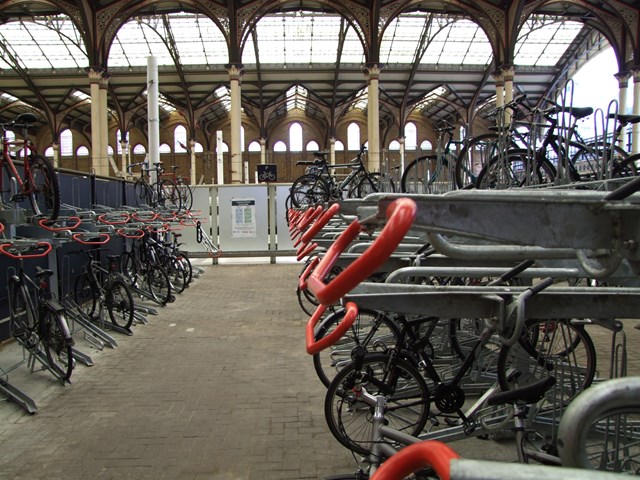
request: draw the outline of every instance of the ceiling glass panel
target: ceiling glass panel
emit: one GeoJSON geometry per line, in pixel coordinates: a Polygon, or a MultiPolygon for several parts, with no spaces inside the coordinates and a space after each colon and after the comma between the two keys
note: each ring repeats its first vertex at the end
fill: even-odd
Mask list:
{"type": "Polygon", "coordinates": [[[539,16],[533,16],[528,19],[523,26],[516,44],[514,61],[515,65],[538,66],[555,66],[575,39],[584,26],[581,22],[567,21],[559,17],[539,16]]]}

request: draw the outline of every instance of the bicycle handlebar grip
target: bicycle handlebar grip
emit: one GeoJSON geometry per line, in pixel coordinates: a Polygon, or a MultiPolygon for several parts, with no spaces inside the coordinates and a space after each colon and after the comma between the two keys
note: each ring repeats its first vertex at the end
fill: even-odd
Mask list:
{"type": "Polygon", "coordinates": [[[314,355],[334,344],[338,341],[353,324],[358,314],[358,308],[356,304],[352,302],[348,302],[345,306],[346,313],[343,318],[332,332],[316,341],[314,329],[319,320],[323,317],[323,314],[327,307],[324,305],[319,305],[314,313],[307,323],[306,328],[306,350],[309,355],[314,355]]]}
{"type": "Polygon", "coordinates": [[[35,250],[41,248],[46,248],[43,252],[38,253],[22,254],[24,253],[17,254],[11,253],[5,249],[14,246],[12,243],[0,244],[0,253],[14,259],[35,258],[45,257],[50,253],[53,247],[50,243],[46,242],[39,242],[32,248],[35,250]]]}
{"type": "Polygon", "coordinates": [[[371,480],[399,480],[408,476],[422,469],[430,467],[434,469],[438,476],[442,480],[450,480],[450,464],[452,460],[460,458],[458,454],[449,446],[439,441],[433,440],[429,440],[410,445],[402,449],[384,462],[371,478],[371,480]]]}
{"type": "Polygon", "coordinates": [[[48,224],[52,220],[45,219],[41,219],[38,221],[38,225],[43,228],[49,231],[56,232],[54,231],[72,230],[76,229],[83,221],[77,216],[67,217],[67,221],[72,220],[75,222],[73,225],[62,226],[58,227],[54,227],[55,224],[49,225],[48,224]]]}
{"type": "Polygon", "coordinates": [[[117,234],[122,237],[126,238],[137,239],[144,237],[145,233],[144,231],[140,229],[136,229],[135,232],[137,233],[130,234],[123,228],[116,230],[116,234],[117,234]]]}
{"type": "Polygon", "coordinates": [[[306,232],[301,236],[301,241],[305,244],[309,243],[318,233],[330,220],[340,209],[340,205],[337,203],[333,203],[327,210],[318,220],[314,222],[306,232]]]}
{"type": "Polygon", "coordinates": [[[130,219],[131,218],[129,214],[125,213],[121,213],[119,214],[122,219],[123,220],[115,220],[107,219],[108,216],[109,218],[109,214],[103,214],[99,216],[98,217],[98,221],[105,224],[110,225],[115,225],[126,224],[130,219]]]}
{"type": "Polygon", "coordinates": [[[95,232],[79,232],[81,233],[76,233],[72,235],[72,239],[77,242],[82,244],[89,245],[102,245],[107,243],[111,238],[109,234],[105,233],[99,233],[96,240],[84,240],[84,236],[91,235],[95,237],[95,232]]]}
{"type": "Polygon", "coordinates": [[[350,224],[347,228],[330,247],[307,281],[310,290],[319,302],[325,305],[333,304],[369,276],[390,257],[410,228],[416,216],[417,207],[414,201],[408,198],[399,198],[390,204],[386,211],[387,221],[379,235],[361,256],[354,261],[326,285],[324,281],[340,255],[362,230],[361,224],[356,220],[350,224]]]}

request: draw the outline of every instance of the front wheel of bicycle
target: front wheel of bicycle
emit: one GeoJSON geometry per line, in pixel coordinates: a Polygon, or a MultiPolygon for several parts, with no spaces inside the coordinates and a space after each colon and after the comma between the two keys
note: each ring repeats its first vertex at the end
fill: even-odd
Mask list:
{"type": "Polygon", "coordinates": [[[494,157],[482,169],[478,175],[475,186],[479,189],[503,189],[526,186],[552,184],[556,176],[556,169],[546,157],[532,162],[529,153],[526,149],[511,149],[494,157]]]}
{"type": "Polygon", "coordinates": [[[89,274],[85,273],[76,278],[74,292],[74,300],[80,312],[90,319],[97,317],[99,312],[98,304],[100,295],[100,293],[95,290],[89,274]]]}
{"type": "Polygon", "coordinates": [[[147,206],[151,206],[155,204],[155,196],[151,188],[148,183],[141,179],[138,179],[134,184],[133,190],[134,192],[134,206],[138,206],[140,207],[147,206]]]}
{"type": "Polygon", "coordinates": [[[30,175],[26,178],[22,188],[28,193],[29,200],[36,215],[41,215],[52,221],[58,218],[60,207],[60,190],[58,177],[50,160],[40,155],[33,154],[28,158],[30,175]]]}
{"type": "Polygon", "coordinates": [[[192,187],[188,184],[181,180],[177,182],[177,186],[180,196],[182,205],[182,210],[187,211],[191,211],[193,204],[193,194],[192,187]]]}
{"type": "Polygon", "coordinates": [[[165,305],[170,301],[172,292],[170,280],[165,270],[158,265],[153,266],[149,266],[146,275],[147,284],[151,295],[156,302],[161,305],[165,305]]]}
{"type": "Polygon", "coordinates": [[[453,186],[451,178],[449,178],[449,161],[446,156],[428,155],[414,160],[407,165],[402,175],[401,182],[401,192],[406,193],[426,194],[433,193],[438,193],[451,190],[453,186]]]}
{"type": "Polygon", "coordinates": [[[159,186],[160,193],[158,203],[163,207],[171,211],[178,212],[182,209],[182,200],[180,190],[174,181],[170,179],[161,179],[159,186]]]}
{"type": "Polygon", "coordinates": [[[43,315],[40,333],[44,350],[50,367],[59,378],[63,381],[67,381],[71,376],[74,364],[72,348],[68,338],[68,328],[66,325],[66,321],[62,315],[46,310],[43,315]]]}
{"type": "Polygon", "coordinates": [[[15,277],[10,279],[9,284],[9,291],[10,329],[12,336],[24,343],[29,340],[30,333],[34,327],[36,322],[35,313],[31,302],[30,297],[25,285],[15,277]]]}
{"type": "Polygon", "coordinates": [[[577,395],[591,384],[595,375],[596,365],[596,351],[592,341],[582,325],[573,324],[569,319],[546,320],[542,319],[531,319],[526,322],[519,340],[514,346],[502,346],[497,361],[498,382],[503,391],[523,387],[549,376],[556,377],[556,385],[547,392],[544,408],[565,407],[577,395]],[[511,370],[515,370],[515,375],[511,375],[511,370]]]}
{"type": "Polygon", "coordinates": [[[295,180],[290,189],[290,193],[292,205],[297,208],[305,208],[319,204],[328,202],[330,198],[329,187],[325,181],[317,175],[311,174],[305,174],[295,180]]]}
{"type": "Polygon", "coordinates": [[[371,452],[373,434],[371,422],[374,408],[363,401],[358,392],[362,387],[373,396],[382,395],[386,396],[385,409],[385,420],[388,427],[412,436],[417,436],[423,429],[429,417],[429,393],[427,385],[419,371],[409,361],[383,354],[372,354],[365,357],[362,368],[356,370],[354,362],[347,365],[339,371],[328,388],[325,399],[325,417],[331,432],[340,443],[354,452],[367,456],[371,452]]]}
{"type": "Polygon", "coordinates": [[[129,287],[122,278],[116,278],[111,280],[106,287],[105,298],[105,305],[112,323],[114,325],[127,330],[131,327],[134,317],[134,303],[133,296],[129,287]]]}

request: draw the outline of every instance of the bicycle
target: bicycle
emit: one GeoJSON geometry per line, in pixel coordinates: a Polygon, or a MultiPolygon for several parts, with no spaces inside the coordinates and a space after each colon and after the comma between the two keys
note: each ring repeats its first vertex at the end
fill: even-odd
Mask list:
{"type": "Polygon", "coordinates": [[[134,199],[136,206],[143,207],[160,207],[172,211],[179,212],[182,208],[182,199],[179,188],[173,180],[169,178],[162,178],[163,173],[162,162],[156,162],[152,168],[155,170],[156,180],[152,185],[149,180],[152,169],[146,161],[128,165],[127,169],[130,175],[132,174],[132,169],[137,166],[141,167],[140,175],[134,183],[134,199]]]}
{"type": "MultiPolygon", "coordinates": [[[[170,180],[174,183],[179,193],[181,204],[181,210],[189,211],[192,207],[193,203],[193,191],[188,178],[177,174],[178,166],[172,165],[171,167],[172,173],[160,173],[160,176],[170,180]]],[[[165,193],[172,195],[171,191],[165,193]]],[[[170,190],[170,186],[165,187],[170,190]]]]}
{"type": "Polygon", "coordinates": [[[363,162],[362,157],[366,148],[363,144],[358,154],[350,163],[342,164],[329,164],[326,158],[327,152],[317,152],[314,161],[297,161],[296,165],[308,165],[309,169],[305,174],[295,180],[290,189],[291,204],[297,208],[303,208],[320,203],[340,200],[345,197],[350,198],[362,198],[371,193],[383,191],[385,185],[392,185],[383,179],[383,175],[377,172],[369,173],[363,162]],[[351,171],[339,184],[330,171],[336,168],[350,168],[351,171]]]}
{"type": "Polygon", "coordinates": [[[23,260],[46,257],[52,250],[51,243],[15,240],[9,243],[0,243],[0,253],[20,262],[16,273],[10,276],[8,288],[9,292],[10,328],[12,336],[29,352],[29,363],[33,372],[36,359],[57,378],[64,383],[69,382],[75,363],[72,348],[75,344],[65,317],[65,309],[50,290],[48,279],[55,273],[51,270],[36,267],[35,280],[26,274],[23,267],[23,260]]]}
{"type": "Polygon", "coordinates": [[[29,199],[34,215],[38,217],[42,217],[54,222],[58,217],[60,209],[60,190],[58,178],[54,168],[49,159],[37,154],[33,144],[28,138],[28,131],[29,125],[36,121],[37,117],[29,112],[20,115],[12,122],[0,124],[3,133],[2,152],[0,159],[0,168],[5,170],[10,181],[4,184],[5,180],[4,176],[0,176],[0,190],[3,202],[7,200],[16,203],[29,199]],[[23,140],[9,140],[7,132],[17,128],[22,129],[23,140]],[[19,162],[23,164],[23,171],[20,175],[16,166],[19,162]]]}
{"type": "Polygon", "coordinates": [[[108,314],[113,326],[127,333],[131,333],[130,328],[134,320],[134,300],[130,289],[119,271],[120,255],[111,255],[107,256],[108,268],[104,268],[100,259],[100,253],[103,249],[97,247],[110,241],[110,235],[103,233],[95,237],[83,238],[84,234],[73,234],[74,240],[82,244],[96,247],[89,250],[80,250],[74,253],[85,253],[89,260],[84,266],[80,275],[75,279],[74,298],[81,311],[91,320],[102,320],[105,309],[108,314]]]}

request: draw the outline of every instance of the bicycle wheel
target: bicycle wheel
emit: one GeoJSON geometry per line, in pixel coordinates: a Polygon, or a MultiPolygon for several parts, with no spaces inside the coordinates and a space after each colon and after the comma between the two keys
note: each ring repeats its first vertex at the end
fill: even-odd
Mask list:
{"type": "Polygon", "coordinates": [[[402,175],[401,182],[401,191],[404,193],[427,194],[432,193],[439,193],[450,190],[452,185],[448,173],[449,164],[447,158],[443,156],[440,160],[437,155],[430,155],[418,158],[407,165],[402,175]]]}
{"type": "Polygon", "coordinates": [[[640,169],[640,154],[634,154],[629,156],[614,166],[613,176],[614,178],[629,177],[637,176],[640,169]]]}
{"type": "Polygon", "coordinates": [[[120,264],[120,270],[123,275],[127,280],[130,285],[135,285],[137,282],[138,274],[138,270],[136,261],[134,257],[135,253],[133,251],[129,251],[123,253],[121,257],[120,264]]]}
{"type": "Polygon", "coordinates": [[[552,184],[556,175],[555,167],[545,158],[539,161],[537,165],[533,165],[529,156],[529,151],[522,149],[513,149],[505,152],[504,154],[493,157],[488,164],[484,166],[478,175],[475,186],[480,189],[502,189],[535,185],[552,184]]]}
{"type": "Polygon", "coordinates": [[[185,270],[186,274],[186,287],[192,282],[193,278],[193,267],[189,258],[186,252],[181,252],[177,259],[183,266],[185,270]]]}
{"type": "Polygon", "coordinates": [[[138,179],[134,184],[134,198],[135,206],[151,206],[155,204],[154,194],[152,189],[144,180],[138,179]]]}
{"type": "MultiPolygon", "coordinates": [[[[365,347],[368,353],[379,352],[386,352],[388,348],[394,347],[400,337],[400,332],[393,320],[383,313],[364,309],[359,309],[357,318],[352,326],[339,341],[331,347],[313,355],[314,368],[319,378],[327,388],[335,376],[352,358],[352,351],[359,346],[365,347]]],[[[322,321],[315,335],[315,340],[318,341],[334,331],[345,315],[345,310],[341,308],[322,321]]]]}
{"type": "Polygon", "coordinates": [[[290,193],[292,205],[297,208],[304,208],[321,203],[328,202],[330,198],[329,187],[325,181],[317,175],[311,174],[305,174],[294,181],[290,189],[290,193]]]}
{"type": "Polygon", "coordinates": [[[503,391],[528,385],[548,376],[556,377],[556,385],[547,392],[546,407],[565,407],[580,392],[591,384],[595,375],[596,365],[596,352],[592,341],[583,326],[573,324],[567,319],[549,320],[531,319],[526,322],[519,342],[512,346],[503,346],[500,351],[497,364],[498,381],[503,391]],[[510,382],[508,378],[510,368],[516,371],[515,382],[510,382]]]}
{"type": "MultiPolygon", "coordinates": [[[[450,319],[449,332],[451,343],[451,348],[460,360],[464,361],[471,352],[476,346],[485,327],[484,319],[475,319],[466,318],[462,319],[450,319]]],[[[475,362],[482,371],[495,371],[498,357],[501,346],[501,342],[497,334],[481,345],[480,349],[475,351],[475,362]]]]}
{"type": "Polygon", "coordinates": [[[455,161],[454,170],[454,179],[456,187],[460,189],[464,188],[469,185],[475,184],[479,173],[484,166],[489,163],[489,160],[497,155],[499,147],[500,136],[496,133],[488,133],[476,136],[466,141],[464,146],[460,151],[455,161]]]}
{"type": "Polygon", "coordinates": [[[84,273],[76,278],[74,289],[74,299],[80,311],[88,318],[92,319],[97,317],[100,312],[98,307],[100,294],[94,287],[90,276],[88,273],[84,273]]]}
{"type": "Polygon", "coordinates": [[[183,181],[177,182],[177,186],[181,199],[182,209],[187,211],[192,209],[193,201],[193,192],[191,186],[183,181]]]}
{"type": "Polygon", "coordinates": [[[627,164],[622,167],[628,155],[626,151],[616,145],[600,142],[594,142],[586,145],[575,142],[570,142],[570,148],[577,150],[571,158],[571,162],[572,166],[570,179],[573,181],[582,181],[599,180],[624,176],[634,176],[637,172],[634,164],[627,164]]]}
{"type": "Polygon", "coordinates": [[[45,310],[43,315],[40,334],[43,347],[50,367],[61,380],[66,381],[71,377],[74,364],[72,348],[68,338],[69,329],[63,316],[58,313],[54,313],[49,310],[45,310]]]}
{"type": "Polygon", "coordinates": [[[372,426],[371,421],[374,408],[363,402],[356,392],[362,387],[369,393],[375,395],[386,395],[385,418],[387,426],[412,436],[418,435],[423,429],[429,417],[429,393],[428,388],[419,371],[410,363],[400,358],[378,353],[366,356],[361,369],[357,370],[352,362],[339,371],[328,388],[325,399],[325,415],[330,431],[341,444],[354,452],[365,455],[370,453],[372,438],[372,426]]]}
{"type": "Polygon", "coordinates": [[[35,325],[36,319],[31,299],[25,285],[16,277],[12,277],[9,282],[9,288],[10,330],[13,337],[23,342],[28,342],[34,340],[30,338],[31,332],[35,325]]]}
{"type": "Polygon", "coordinates": [[[172,290],[176,293],[181,293],[185,290],[187,283],[187,278],[188,274],[183,264],[175,258],[168,258],[165,264],[165,269],[169,278],[171,284],[172,290]]]}
{"type": "Polygon", "coordinates": [[[129,287],[121,278],[116,278],[109,281],[105,288],[105,305],[113,325],[129,330],[132,324],[134,317],[134,303],[133,296],[129,287]]]}
{"type": "Polygon", "coordinates": [[[37,154],[29,155],[30,176],[26,178],[22,188],[28,193],[29,199],[35,214],[43,216],[53,221],[58,218],[60,207],[60,190],[58,177],[50,160],[37,154]]]}
{"type": "Polygon", "coordinates": [[[163,179],[160,181],[159,188],[160,192],[158,202],[159,205],[171,211],[180,211],[182,208],[182,200],[180,190],[174,181],[170,179],[163,179]]]}
{"type": "Polygon", "coordinates": [[[172,291],[171,287],[171,283],[165,269],[157,265],[155,266],[150,266],[146,272],[146,283],[149,289],[149,292],[155,301],[161,305],[166,305],[171,299],[171,295],[172,291]]]}

